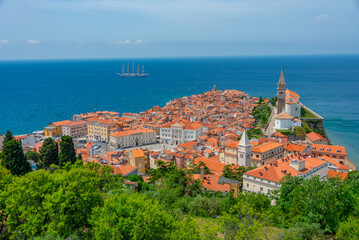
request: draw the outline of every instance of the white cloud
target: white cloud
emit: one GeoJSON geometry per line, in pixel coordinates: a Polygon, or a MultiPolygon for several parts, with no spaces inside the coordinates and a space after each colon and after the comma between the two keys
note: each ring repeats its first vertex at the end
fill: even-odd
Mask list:
{"type": "Polygon", "coordinates": [[[8,44],[8,40],[0,40],[0,45],[3,45],[8,44]]]}
{"type": "Polygon", "coordinates": [[[30,44],[39,44],[40,42],[36,40],[27,40],[27,43],[30,44]]]}
{"type": "Polygon", "coordinates": [[[331,15],[327,14],[320,14],[316,16],[315,15],[315,20],[322,20],[326,19],[331,15]]]}
{"type": "Polygon", "coordinates": [[[130,40],[126,40],[124,41],[118,41],[114,43],[116,44],[129,44],[132,42],[130,40]]]}
{"type": "Polygon", "coordinates": [[[135,41],[126,40],[122,41],[118,41],[114,43],[117,44],[144,44],[149,42],[146,40],[137,40],[135,41]]]}

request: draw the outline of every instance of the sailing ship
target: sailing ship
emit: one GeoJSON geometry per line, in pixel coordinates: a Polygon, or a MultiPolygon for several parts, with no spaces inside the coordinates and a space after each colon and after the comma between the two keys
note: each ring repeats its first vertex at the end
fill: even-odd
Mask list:
{"type": "Polygon", "coordinates": [[[125,64],[122,65],[122,72],[120,73],[116,73],[122,77],[147,77],[150,75],[147,73],[145,73],[144,66],[142,66],[142,73],[140,73],[140,67],[138,63],[137,67],[137,71],[135,73],[135,65],[136,64],[132,63],[132,72],[130,72],[130,67],[128,62],[127,67],[127,71],[125,71],[125,64]]]}

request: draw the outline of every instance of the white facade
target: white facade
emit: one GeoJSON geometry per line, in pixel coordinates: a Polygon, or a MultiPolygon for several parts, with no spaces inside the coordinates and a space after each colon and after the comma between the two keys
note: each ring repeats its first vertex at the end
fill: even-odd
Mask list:
{"type": "Polygon", "coordinates": [[[240,141],[238,145],[238,164],[246,167],[251,166],[251,145],[248,137],[246,133],[246,131],[244,131],[241,137],[240,141]]]}
{"type": "Polygon", "coordinates": [[[133,147],[156,143],[156,132],[150,129],[144,128],[139,128],[134,130],[120,131],[115,132],[110,135],[110,145],[116,148],[120,148],[133,147]]]}
{"type": "MultiPolygon", "coordinates": [[[[270,166],[267,164],[264,166],[260,167],[259,175],[250,173],[257,170],[257,174],[259,168],[255,169],[243,174],[243,191],[253,192],[267,194],[274,190],[277,190],[281,187],[280,182],[272,179],[273,176],[267,177],[264,175],[265,171],[272,172],[269,168],[279,168],[279,171],[275,171],[279,175],[280,175],[279,179],[286,176],[286,175],[290,170],[292,176],[297,176],[305,178],[309,178],[315,176],[319,176],[321,180],[326,179],[328,175],[329,163],[323,161],[323,163],[316,167],[311,168],[309,171],[305,171],[303,172],[299,171],[293,172],[291,168],[295,169],[297,167],[288,162],[279,164],[276,166],[270,166]],[[287,164],[288,168],[283,168],[283,166],[278,166],[282,164],[287,164]],[[267,170],[263,170],[266,166],[267,170]]],[[[301,162],[304,166],[307,164],[303,161],[299,161],[299,165],[301,162]]]]}
{"type": "Polygon", "coordinates": [[[275,129],[290,129],[293,127],[299,127],[301,126],[301,122],[300,120],[295,118],[291,115],[285,112],[278,114],[275,118],[275,129]]]}
{"type": "Polygon", "coordinates": [[[285,112],[286,112],[294,117],[300,117],[301,115],[301,105],[298,103],[295,102],[291,103],[286,103],[285,106],[285,112]]]}
{"type": "Polygon", "coordinates": [[[83,121],[75,121],[70,123],[69,123],[62,126],[62,132],[63,136],[70,136],[74,138],[85,137],[87,134],[87,122],[83,121]]]}
{"type": "Polygon", "coordinates": [[[203,126],[198,124],[198,123],[194,126],[189,126],[192,124],[186,125],[188,124],[180,124],[176,122],[177,123],[171,124],[173,125],[167,124],[165,125],[167,126],[161,126],[160,131],[160,135],[161,143],[174,144],[176,145],[181,144],[186,142],[198,140],[198,136],[199,138],[203,133],[203,126]]]}

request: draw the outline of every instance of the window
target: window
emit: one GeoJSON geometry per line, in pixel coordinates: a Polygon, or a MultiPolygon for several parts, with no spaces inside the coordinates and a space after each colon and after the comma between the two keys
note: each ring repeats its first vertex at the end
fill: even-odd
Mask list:
{"type": "Polygon", "coordinates": [[[263,192],[263,187],[260,187],[260,191],[263,192]]]}
{"type": "Polygon", "coordinates": [[[249,183],[247,183],[247,187],[249,187],[249,183]]]}

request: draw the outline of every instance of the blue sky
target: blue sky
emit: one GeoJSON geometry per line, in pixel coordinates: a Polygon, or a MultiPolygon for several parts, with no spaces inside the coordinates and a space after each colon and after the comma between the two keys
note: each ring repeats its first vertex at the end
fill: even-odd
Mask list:
{"type": "Polygon", "coordinates": [[[359,54],[359,0],[349,0],[201,0],[0,0],[0,59],[46,59],[69,58],[118,58],[151,57],[222,56],[309,54],[359,54]]]}

